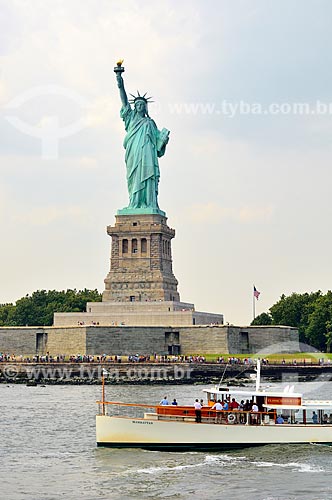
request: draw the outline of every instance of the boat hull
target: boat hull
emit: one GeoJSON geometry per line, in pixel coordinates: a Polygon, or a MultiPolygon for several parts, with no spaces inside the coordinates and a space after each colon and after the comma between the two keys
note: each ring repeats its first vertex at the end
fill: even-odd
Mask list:
{"type": "Polygon", "coordinates": [[[134,419],[125,417],[115,417],[99,415],[96,418],[96,437],[97,445],[118,448],[136,448],[168,450],[208,450],[240,448],[272,444],[287,443],[292,444],[311,443],[332,444],[332,425],[304,425],[294,424],[272,425],[236,425],[212,424],[163,420],[134,419]]]}

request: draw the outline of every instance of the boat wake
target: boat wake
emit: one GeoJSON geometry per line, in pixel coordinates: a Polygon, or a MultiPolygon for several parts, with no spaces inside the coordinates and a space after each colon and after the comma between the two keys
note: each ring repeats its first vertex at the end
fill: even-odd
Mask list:
{"type": "Polygon", "coordinates": [[[315,473],[320,472],[324,472],[324,469],[318,466],[313,466],[309,464],[294,462],[283,463],[267,462],[264,461],[258,462],[253,461],[249,463],[256,465],[258,467],[270,467],[289,468],[295,470],[293,471],[309,473],[307,472],[315,473]]]}
{"type": "Polygon", "coordinates": [[[130,473],[145,474],[160,474],[181,471],[187,469],[199,468],[208,466],[210,467],[215,465],[219,467],[231,467],[236,464],[238,467],[241,462],[247,466],[250,465],[260,468],[266,467],[267,468],[271,467],[291,470],[302,473],[317,473],[324,472],[323,468],[319,466],[315,466],[307,463],[291,462],[283,463],[279,463],[267,461],[250,461],[247,457],[243,456],[219,455],[206,455],[204,460],[193,464],[185,464],[170,466],[149,467],[135,470],[130,473]]]}
{"type": "Polygon", "coordinates": [[[230,463],[246,460],[246,457],[234,457],[227,455],[207,455],[202,462],[200,462],[193,464],[185,464],[183,465],[169,466],[151,467],[143,469],[139,469],[135,471],[136,473],[151,474],[155,474],[168,472],[173,471],[179,471],[192,468],[203,467],[210,465],[226,466],[232,464],[230,463]]]}

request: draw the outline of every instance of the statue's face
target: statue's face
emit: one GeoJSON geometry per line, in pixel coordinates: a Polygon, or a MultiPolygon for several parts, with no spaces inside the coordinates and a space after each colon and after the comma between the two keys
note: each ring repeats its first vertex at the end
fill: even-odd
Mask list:
{"type": "Polygon", "coordinates": [[[146,103],[142,100],[137,100],[135,103],[135,110],[139,113],[146,113],[146,103]]]}

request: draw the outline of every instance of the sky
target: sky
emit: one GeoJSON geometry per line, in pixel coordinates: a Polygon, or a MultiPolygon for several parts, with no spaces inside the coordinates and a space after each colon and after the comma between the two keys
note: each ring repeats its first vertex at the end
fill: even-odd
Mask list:
{"type": "Polygon", "coordinates": [[[182,301],[194,303],[197,310],[224,314],[227,323],[248,325],[253,319],[253,284],[261,293],[256,305],[256,315],[267,310],[283,295],[331,289],[331,210],[332,40],[331,33],[332,3],[328,0],[204,0],[123,0],[0,0],[0,263],[0,303],[11,302],[40,289],[95,288],[102,292],[109,268],[110,240],[105,227],[114,224],[117,210],[128,205],[123,145],[125,130],[119,115],[120,102],[113,69],[118,58],[124,58],[126,91],[147,93],[156,101],[148,107],[159,128],[172,131],[165,155],[160,161],[159,207],[167,213],[168,225],[177,231],[172,247],[174,272],[182,301]]]}

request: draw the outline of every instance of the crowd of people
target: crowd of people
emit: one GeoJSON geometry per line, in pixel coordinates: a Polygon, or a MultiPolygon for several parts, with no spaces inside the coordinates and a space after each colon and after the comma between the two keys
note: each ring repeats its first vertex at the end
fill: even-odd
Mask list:
{"type": "Polygon", "coordinates": [[[254,363],[254,360],[251,358],[242,358],[234,357],[232,356],[227,358],[223,356],[217,358],[217,363],[222,364],[239,365],[241,364],[246,365],[250,365],[254,363]]]}
{"type": "MultiPolygon", "coordinates": [[[[250,413],[250,424],[260,424],[260,413],[262,409],[258,407],[257,403],[253,400],[241,400],[239,404],[235,398],[228,397],[223,400],[219,399],[211,406],[205,405],[203,399],[195,399],[193,406],[195,411],[195,419],[198,424],[202,421],[202,409],[215,410],[215,423],[221,423],[223,419],[229,421],[229,423],[246,423],[246,413],[250,413]]],[[[175,397],[170,404],[166,395],[160,402],[159,405],[164,406],[172,405],[177,407],[178,403],[175,397]]]]}
{"type": "Polygon", "coordinates": [[[135,363],[141,362],[166,363],[206,363],[206,357],[199,355],[194,356],[174,355],[160,355],[156,353],[149,355],[143,355],[138,353],[125,356],[121,355],[111,355],[104,353],[99,355],[81,354],[75,354],[69,355],[61,354],[53,355],[48,352],[44,355],[25,356],[12,353],[4,353],[0,352],[0,362],[20,362],[51,363],[67,362],[84,363],[99,363],[103,362],[118,363],[124,362],[135,363]]]}
{"type": "MultiPolygon", "coordinates": [[[[137,363],[137,362],[160,363],[216,363],[226,365],[238,365],[251,366],[256,364],[256,357],[247,357],[241,358],[233,356],[220,356],[213,360],[208,361],[204,355],[161,355],[157,353],[149,354],[143,354],[137,353],[124,356],[122,355],[112,355],[104,353],[99,355],[83,354],[74,354],[70,355],[60,354],[53,355],[48,352],[42,355],[23,356],[22,354],[18,355],[11,353],[0,352],[0,362],[39,362],[43,363],[72,362],[78,363],[93,362],[97,363],[106,362],[114,363],[121,362],[137,363]]],[[[305,359],[301,360],[295,359],[291,360],[283,358],[277,361],[276,360],[270,361],[266,358],[262,358],[261,362],[263,366],[269,365],[283,365],[304,366],[311,365],[326,366],[331,366],[331,359],[325,358],[312,359],[309,361],[305,359]]]]}

